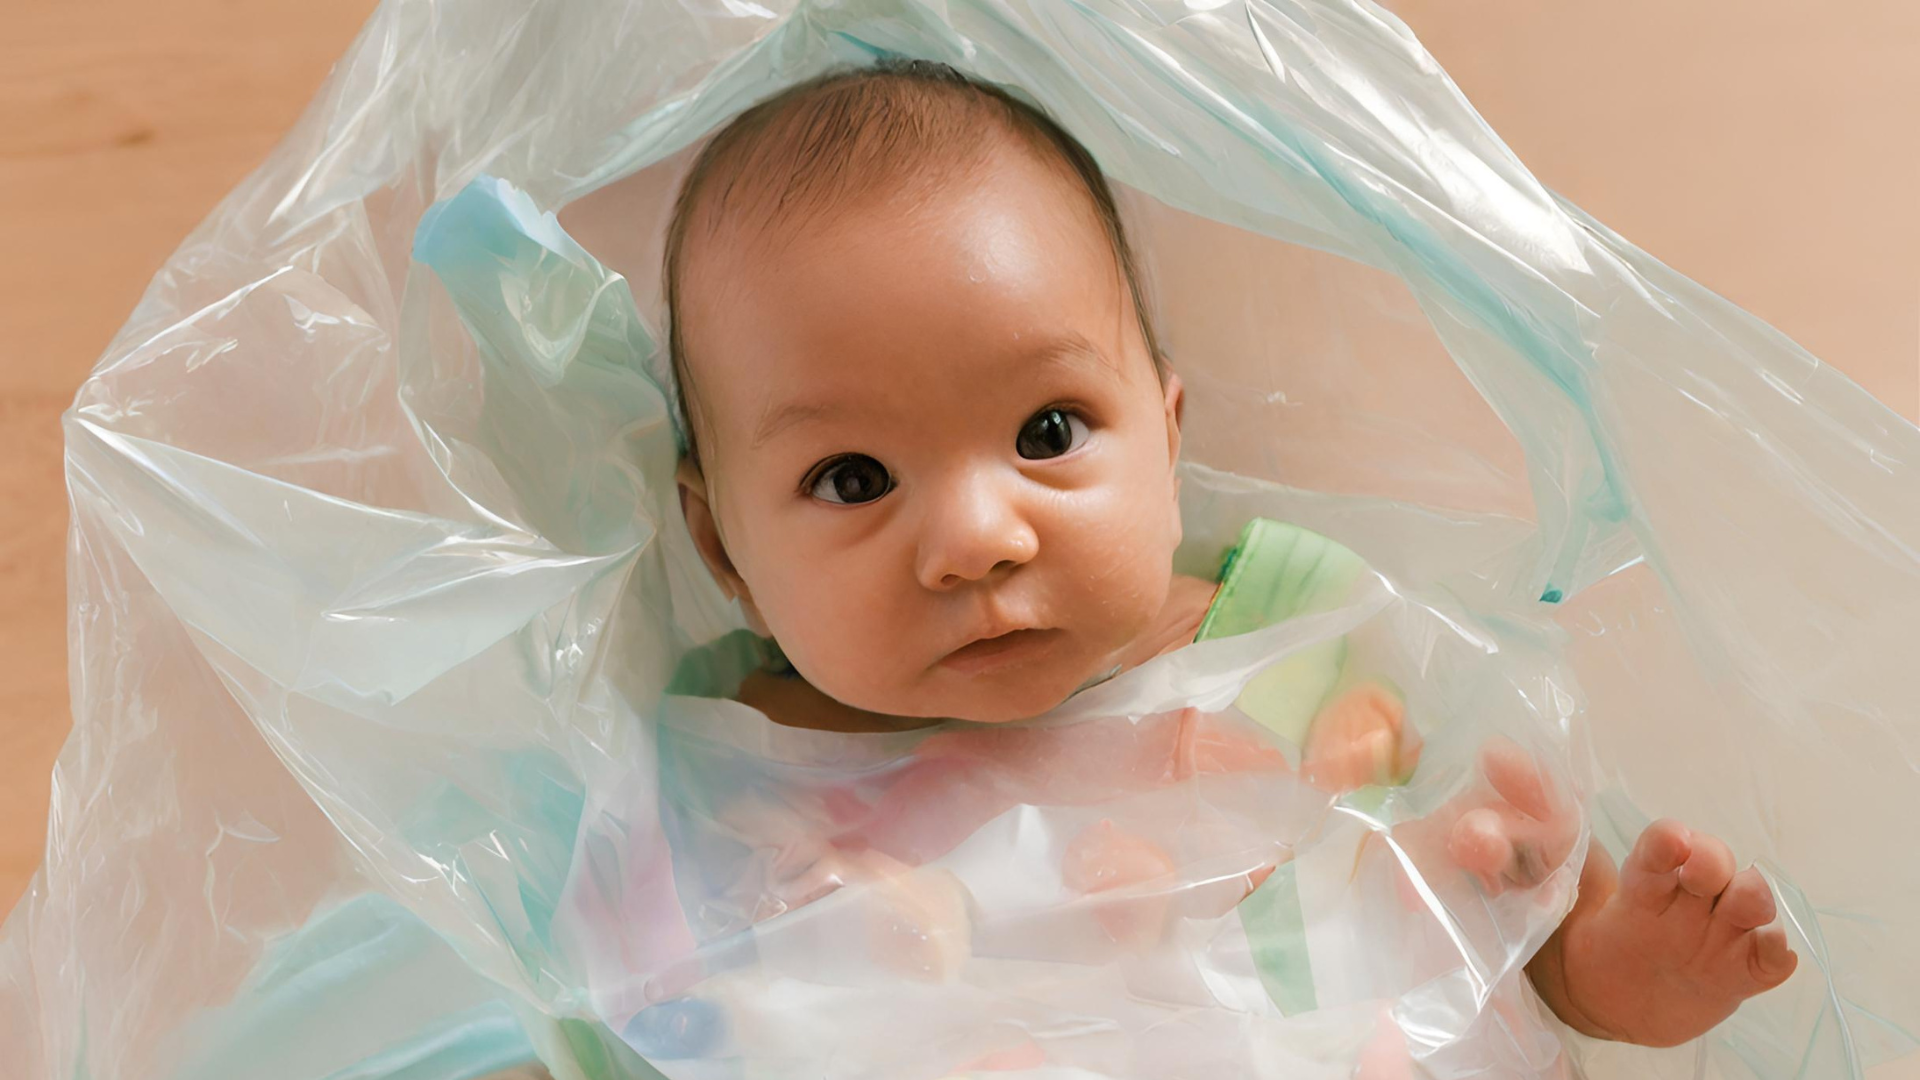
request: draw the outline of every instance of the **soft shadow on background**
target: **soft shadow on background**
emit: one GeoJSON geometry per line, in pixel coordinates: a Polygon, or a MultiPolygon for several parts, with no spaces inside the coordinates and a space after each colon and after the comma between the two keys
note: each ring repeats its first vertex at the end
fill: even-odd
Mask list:
{"type": "MultiPolygon", "coordinates": [[[[1910,0],[1723,0],[1536,3],[1532,0],[1390,0],[1491,123],[1544,182],[1656,256],[1768,320],[1911,420],[1920,417],[1920,123],[1920,5],[1910,0]]],[[[286,130],[374,5],[372,0],[16,0],[0,43],[0,447],[0,912],[10,909],[41,858],[51,765],[68,728],[64,596],[65,507],[57,416],[168,253],[286,130]]]]}

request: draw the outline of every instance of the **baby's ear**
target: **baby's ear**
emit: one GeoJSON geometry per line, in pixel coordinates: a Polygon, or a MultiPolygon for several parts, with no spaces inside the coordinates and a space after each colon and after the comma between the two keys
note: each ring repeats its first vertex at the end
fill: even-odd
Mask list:
{"type": "Polygon", "coordinates": [[[1177,373],[1168,373],[1163,386],[1163,392],[1169,443],[1170,461],[1178,462],[1181,444],[1181,429],[1184,411],[1184,387],[1177,373]]]}
{"type": "Polygon", "coordinates": [[[1170,468],[1173,478],[1172,488],[1173,496],[1171,534],[1175,547],[1183,540],[1183,524],[1180,513],[1179,498],[1180,485],[1178,467],[1182,440],[1181,435],[1184,407],[1184,389],[1178,374],[1169,372],[1163,387],[1168,433],[1170,468]]]}
{"type": "Polygon", "coordinates": [[[676,479],[682,511],[697,550],[715,581],[729,599],[739,599],[751,606],[751,600],[747,589],[725,549],[709,499],[709,491],[702,470],[692,458],[682,458],[676,470],[676,479]]]}

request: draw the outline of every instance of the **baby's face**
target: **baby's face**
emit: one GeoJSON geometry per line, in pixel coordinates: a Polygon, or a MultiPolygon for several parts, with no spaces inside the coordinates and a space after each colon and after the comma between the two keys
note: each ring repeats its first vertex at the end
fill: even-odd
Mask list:
{"type": "Polygon", "coordinates": [[[927,184],[924,191],[856,208],[822,225],[797,227],[773,245],[720,237],[688,259],[682,314],[704,474],[683,467],[683,505],[711,569],[812,684],[841,703],[884,714],[1003,721],[1041,714],[1113,664],[1153,625],[1166,604],[1180,528],[1176,500],[1179,382],[1157,378],[1109,245],[1084,197],[1043,164],[1010,147],[970,177],[927,184]]]}

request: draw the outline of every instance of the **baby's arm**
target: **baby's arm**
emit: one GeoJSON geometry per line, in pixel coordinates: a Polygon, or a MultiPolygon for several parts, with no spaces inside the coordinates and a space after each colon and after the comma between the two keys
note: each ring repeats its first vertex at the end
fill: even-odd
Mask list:
{"type": "MultiPolygon", "coordinates": [[[[1652,1046],[1671,1046],[1697,1038],[1728,1017],[1743,1000],[1785,982],[1798,964],[1781,927],[1772,925],[1777,907],[1765,879],[1753,867],[1735,874],[1735,861],[1724,842],[1671,821],[1660,821],[1643,832],[1621,870],[1599,845],[1590,846],[1573,908],[1527,969],[1535,989],[1560,1019],[1585,1035],[1652,1046]]],[[[1565,859],[1580,828],[1576,809],[1557,796],[1535,765],[1514,745],[1499,743],[1482,755],[1486,788],[1459,801],[1432,822],[1412,823],[1412,835],[1443,836],[1449,858],[1493,891],[1536,885],[1565,859]]]]}

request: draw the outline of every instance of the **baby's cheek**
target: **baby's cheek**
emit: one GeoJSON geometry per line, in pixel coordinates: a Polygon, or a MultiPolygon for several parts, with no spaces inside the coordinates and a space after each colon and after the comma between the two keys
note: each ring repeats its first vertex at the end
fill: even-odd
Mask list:
{"type": "Polygon", "coordinates": [[[849,668],[848,659],[861,653],[863,639],[877,620],[877,612],[862,612],[857,599],[836,593],[830,580],[810,582],[804,587],[791,587],[780,597],[777,615],[769,611],[770,628],[781,648],[796,665],[808,671],[816,682],[829,673],[837,675],[849,668]]]}
{"type": "Polygon", "coordinates": [[[1172,580],[1172,545],[1163,525],[1156,529],[1137,517],[1104,523],[1102,528],[1086,530],[1084,541],[1068,552],[1080,608],[1099,626],[1087,628],[1118,646],[1145,631],[1165,603],[1172,580]]]}

